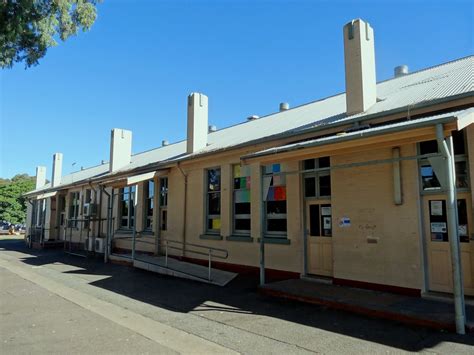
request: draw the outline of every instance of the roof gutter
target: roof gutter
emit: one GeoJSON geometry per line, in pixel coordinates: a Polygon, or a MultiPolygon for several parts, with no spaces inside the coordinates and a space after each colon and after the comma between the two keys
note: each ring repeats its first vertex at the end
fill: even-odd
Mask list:
{"type": "Polygon", "coordinates": [[[377,131],[367,132],[361,131],[356,134],[345,136],[332,136],[337,139],[337,142],[328,142],[327,140],[296,143],[290,146],[272,148],[268,150],[250,154],[240,157],[242,161],[255,158],[299,150],[309,148],[321,146],[333,143],[337,143],[350,141],[372,137],[392,133],[401,132],[408,129],[419,128],[434,126],[441,123],[449,123],[457,120],[456,116],[449,116],[426,122],[415,123],[408,126],[396,126],[378,130],[377,131]]]}

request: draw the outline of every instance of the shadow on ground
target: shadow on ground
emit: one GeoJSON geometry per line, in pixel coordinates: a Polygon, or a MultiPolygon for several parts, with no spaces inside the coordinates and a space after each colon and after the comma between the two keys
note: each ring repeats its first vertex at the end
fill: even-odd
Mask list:
{"type": "Polygon", "coordinates": [[[0,238],[0,249],[20,252],[29,255],[21,259],[26,265],[41,266],[57,262],[76,267],[82,270],[67,271],[68,274],[83,274],[109,276],[98,281],[91,282],[90,284],[155,306],[177,312],[187,313],[199,309],[200,314],[213,311],[259,315],[283,320],[355,338],[373,342],[409,351],[419,351],[433,347],[442,342],[451,342],[474,346],[474,336],[470,335],[463,336],[422,328],[410,327],[396,322],[374,319],[334,310],[319,306],[274,299],[257,294],[258,277],[252,274],[241,274],[225,287],[221,287],[187,280],[164,276],[122,265],[104,264],[102,259],[92,258],[82,258],[66,254],[57,250],[34,250],[26,248],[22,240],[5,238],[0,238]],[[205,302],[218,304],[223,306],[214,306],[204,305],[205,302]]]}

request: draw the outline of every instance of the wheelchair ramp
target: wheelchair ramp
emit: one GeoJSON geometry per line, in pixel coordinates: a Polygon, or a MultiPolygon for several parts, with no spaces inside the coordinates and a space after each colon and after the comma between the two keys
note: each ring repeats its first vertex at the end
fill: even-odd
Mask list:
{"type": "Polygon", "coordinates": [[[237,276],[237,273],[234,273],[213,268],[211,268],[210,279],[209,278],[209,267],[204,266],[182,261],[169,257],[166,264],[166,256],[157,256],[139,255],[133,262],[134,267],[170,276],[178,277],[192,280],[216,285],[221,286],[225,286],[237,276]]]}

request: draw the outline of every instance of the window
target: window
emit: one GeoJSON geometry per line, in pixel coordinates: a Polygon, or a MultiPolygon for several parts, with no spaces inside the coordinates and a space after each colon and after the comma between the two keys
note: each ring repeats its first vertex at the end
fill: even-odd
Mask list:
{"type": "Polygon", "coordinates": [[[144,213],[145,219],[145,229],[148,230],[152,230],[153,226],[153,222],[154,200],[154,182],[153,180],[149,180],[149,181],[145,183],[145,196],[144,194],[145,201],[144,205],[145,209],[144,213]]]}
{"type": "Polygon", "coordinates": [[[134,205],[136,189],[136,185],[127,187],[119,189],[120,213],[120,228],[126,229],[130,229],[134,227],[134,210],[135,206],[134,205]]]}
{"type": "MultiPolygon", "coordinates": [[[[429,200],[430,225],[431,241],[436,242],[445,242],[449,241],[446,205],[446,200],[429,200]]],[[[458,221],[459,226],[458,233],[461,244],[469,242],[469,237],[467,205],[465,199],[457,199],[458,221]]]]}
{"type": "Polygon", "coordinates": [[[90,226],[90,220],[89,222],[90,216],[90,206],[92,202],[92,194],[91,189],[86,189],[85,192],[82,214],[85,218],[84,224],[84,228],[88,229],[90,226]]]}
{"type": "Polygon", "coordinates": [[[71,192],[70,194],[69,209],[69,227],[72,227],[77,228],[78,226],[78,221],[80,205],[80,192],[71,192]]]}
{"type": "Polygon", "coordinates": [[[287,231],[287,215],[286,192],[286,182],[285,175],[279,174],[281,172],[281,168],[280,164],[271,164],[273,165],[268,165],[263,168],[263,186],[264,190],[263,194],[266,214],[265,215],[265,232],[269,237],[273,236],[280,237],[286,235],[287,231]]]}
{"type": "Polygon", "coordinates": [[[39,201],[35,200],[33,201],[32,202],[32,207],[31,222],[31,226],[29,227],[33,227],[37,225],[38,207],[38,202],[39,201]]]}
{"type": "Polygon", "coordinates": [[[42,200],[38,200],[38,214],[37,226],[44,226],[45,218],[45,199],[40,199],[42,200]]]}
{"type": "MultiPolygon", "coordinates": [[[[329,169],[325,171],[309,172],[304,174],[304,192],[306,198],[329,198],[331,195],[331,188],[330,171],[329,169]]],[[[322,157],[320,158],[304,160],[303,165],[303,170],[310,170],[328,168],[330,167],[330,157],[322,157]]]]}
{"type": "Polygon", "coordinates": [[[160,229],[164,231],[168,230],[167,229],[167,213],[168,191],[168,179],[167,177],[163,177],[159,179],[160,187],[159,205],[160,211],[160,229]]]}
{"type": "Polygon", "coordinates": [[[233,168],[233,231],[237,234],[250,234],[251,224],[251,189],[250,166],[246,166],[234,165],[233,168]]]}
{"type": "Polygon", "coordinates": [[[323,204],[321,205],[313,204],[309,206],[310,236],[328,237],[332,237],[332,228],[331,205],[329,204],[323,204]]]}
{"type": "Polygon", "coordinates": [[[66,199],[65,195],[60,195],[58,199],[59,207],[59,213],[60,211],[59,220],[59,224],[60,226],[64,226],[65,221],[66,203],[66,199]]]}
{"type": "Polygon", "coordinates": [[[219,233],[221,226],[220,206],[221,194],[221,172],[219,167],[214,169],[208,169],[206,176],[207,180],[206,187],[207,185],[206,198],[206,231],[212,233],[219,233]]]}
{"type": "MultiPolygon", "coordinates": [[[[467,157],[467,152],[464,131],[455,131],[452,133],[453,141],[453,146],[455,157],[456,187],[459,189],[469,189],[469,181],[467,157]]],[[[437,191],[441,190],[441,185],[428,159],[421,159],[419,164],[420,168],[421,183],[424,191],[437,191]]],[[[419,151],[421,155],[438,153],[438,148],[436,140],[432,140],[419,143],[419,151]]]]}

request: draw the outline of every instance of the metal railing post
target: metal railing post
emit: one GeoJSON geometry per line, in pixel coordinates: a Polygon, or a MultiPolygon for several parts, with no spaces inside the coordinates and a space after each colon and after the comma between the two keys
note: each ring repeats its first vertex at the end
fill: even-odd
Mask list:
{"type": "Polygon", "coordinates": [[[211,249],[209,249],[208,254],[208,280],[211,281],[211,256],[212,252],[211,249]]]}
{"type": "Polygon", "coordinates": [[[69,251],[71,254],[72,250],[72,226],[70,226],[69,241],[69,251]]]}
{"type": "Polygon", "coordinates": [[[168,242],[166,239],[165,244],[165,266],[168,267],[168,242]]]}

